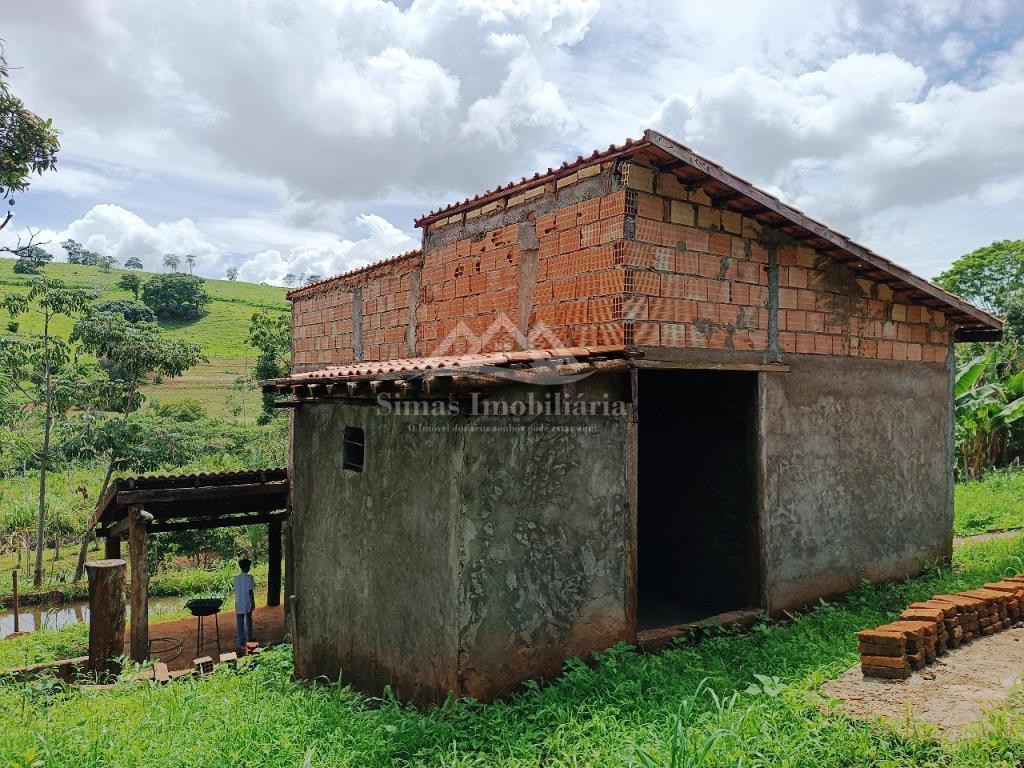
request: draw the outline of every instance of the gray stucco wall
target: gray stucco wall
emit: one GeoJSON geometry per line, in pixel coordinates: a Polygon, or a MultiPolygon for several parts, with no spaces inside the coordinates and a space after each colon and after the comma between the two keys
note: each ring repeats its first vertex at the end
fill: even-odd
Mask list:
{"type": "Polygon", "coordinates": [[[456,516],[453,476],[461,462],[461,441],[445,433],[409,433],[408,428],[424,418],[380,418],[369,405],[306,404],[294,414],[292,512],[294,564],[295,668],[298,677],[311,679],[321,675],[351,683],[359,689],[377,693],[390,684],[400,697],[419,701],[441,701],[457,684],[456,577],[457,573],[456,516]],[[342,468],[343,427],[362,426],[366,433],[365,468],[361,474],[342,468]]]}
{"type": "Polygon", "coordinates": [[[786,356],[791,372],[759,376],[761,518],[765,598],[768,610],[775,611],[855,588],[862,579],[876,581],[897,578],[918,572],[926,562],[951,555],[952,491],[952,453],[951,372],[947,365],[808,356],[786,356]]]}
{"type": "MultiPolygon", "coordinates": [[[[510,692],[526,678],[552,677],[561,671],[565,659],[631,639],[627,620],[625,561],[629,522],[626,485],[626,416],[381,416],[373,406],[305,403],[294,415],[293,507],[296,674],[304,678],[339,675],[362,690],[378,694],[389,683],[402,698],[424,703],[441,701],[448,692],[488,699],[510,692]],[[366,468],[359,474],[341,469],[343,427],[363,426],[366,438],[366,468]]],[[[601,398],[608,384],[581,383],[601,398]]],[[[501,397],[514,400],[524,391],[504,390],[501,397]]],[[[616,390],[626,381],[623,375],[611,384],[616,390]]]]}
{"type": "MultiPolygon", "coordinates": [[[[460,533],[459,620],[461,688],[464,694],[486,699],[513,691],[525,678],[551,678],[561,672],[565,659],[632,639],[627,619],[625,562],[629,523],[626,476],[626,415],[475,419],[478,431],[466,433],[463,470],[459,480],[463,503],[460,533]],[[489,428],[513,426],[515,431],[487,432],[489,428]]],[[[602,389],[591,391],[599,400],[602,389]]]]}

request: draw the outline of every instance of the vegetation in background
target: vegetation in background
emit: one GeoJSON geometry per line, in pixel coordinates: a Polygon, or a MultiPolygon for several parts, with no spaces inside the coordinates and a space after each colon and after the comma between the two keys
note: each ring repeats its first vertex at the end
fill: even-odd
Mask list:
{"type": "Polygon", "coordinates": [[[146,281],[142,288],[142,300],[160,320],[197,320],[206,315],[211,298],[204,288],[202,279],[181,273],[154,275],[146,281]]]}
{"type": "Polygon", "coordinates": [[[954,533],[958,536],[969,536],[988,532],[1024,528],[1024,474],[1018,466],[990,471],[979,480],[964,482],[957,485],[955,491],[954,533]]]}
{"type": "Polygon", "coordinates": [[[52,261],[52,255],[37,245],[28,245],[18,250],[18,257],[14,264],[14,272],[20,274],[34,275],[39,273],[43,266],[52,261]]]}
{"type": "MultiPolygon", "coordinates": [[[[120,276],[117,286],[132,293],[136,302],[138,301],[140,292],[142,285],[142,280],[138,275],[126,272],[120,276]]],[[[135,259],[140,265],[139,269],[141,269],[141,262],[135,259]]],[[[155,319],[155,317],[150,319],[155,319]]]]}
{"type": "Polygon", "coordinates": [[[967,343],[955,345],[958,370],[955,386],[957,471],[961,478],[977,478],[989,468],[1004,466],[1020,459],[1024,450],[1024,422],[1020,421],[1024,411],[1024,356],[1020,350],[1024,341],[1024,240],[996,242],[967,254],[956,261],[951,268],[937,277],[936,282],[948,290],[1006,319],[1003,341],[997,343],[967,343]]]}
{"type": "MultiPolygon", "coordinates": [[[[152,311],[124,294],[120,275],[82,264],[47,264],[45,279],[99,300],[85,308],[89,318],[59,316],[51,319],[52,334],[75,367],[67,376],[75,400],[54,423],[47,465],[44,541],[59,561],[60,545],[78,541],[95,500],[107,479],[114,448],[129,447],[116,459],[112,473],[181,472],[279,465],[285,462],[286,435],[282,418],[264,427],[234,422],[232,413],[245,414],[245,399],[252,396],[254,413],[258,396],[249,385],[234,390],[228,385],[248,369],[246,357],[219,359],[206,365],[222,370],[229,365],[237,372],[206,384],[191,374],[178,385],[167,366],[143,370],[136,366],[143,351],[163,358],[173,349],[198,351],[194,343],[221,351],[228,347],[243,355],[248,348],[246,328],[254,312],[263,311],[269,316],[287,317],[281,289],[211,280],[212,312],[201,320],[148,324],[152,311]],[[153,399],[148,406],[142,405],[143,396],[153,399]],[[133,403],[126,417],[125,404],[133,403]]],[[[8,375],[0,374],[0,428],[0,546],[0,551],[35,557],[40,550],[30,545],[35,528],[29,486],[41,480],[39,448],[44,426],[41,407],[20,411],[25,400],[8,375]]],[[[44,332],[45,318],[29,312],[8,324],[2,347],[5,351],[28,343],[44,332]]],[[[9,260],[0,260],[0,285],[25,302],[34,278],[12,274],[9,260]]],[[[53,586],[54,578],[67,578],[46,562],[47,584],[53,586]]]]}
{"type": "MultiPolygon", "coordinates": [[[[283,315],[272,315],[264,310],[253,315],[250,324],[249,343],[260,351],[252,371],[251,384],[256,387],[260,381],[287,376],[291,368],[291,317],[283,315]]],[[[273,404],[278,399],[275,394],[263,393],[260,423],[266,423],[277,414],[273,404]]]]}
{"type": "Polygon", "coordinates": [[[569,660],[561,677],[545,687],[527,683],[514,698],[486,705],[456,700],[425,713],[391,699],[369,700],[346,687],[324,680],[312,685],[293,681],[289,648],[265,652],[237,670],[221,668],[209,679],[181,681],[167,686],[123,684],[103,694],[0,685],[0,705],[7,714],[0,750],[13,765],[64,766],[295,766],[676,766],[891,766],[1016,767],[1024,758],[1024,722],[1014,715],[1023,702],[1014,697],[1010,709],[989,713],[981,726],[957,741],[945,740],[922,726],[853,720],[817,696],[818,685],[857,662],[856,630],[892,619],[909,602],[938,593],[973,587],[1000,576],[1024,557],[1024,537],[960,548],[954,570],[933,571],[920,578],[886,586],[865,586],[840,603],[826,603],[791,624],[762,623],[747,635],[724,633],[696,645],[679,645],[658,654],[642,655],[623,645],[596,656],[595,665],[569,660]],[[232,738],[211,738],[211,734],[232,734],[232,738]]]}
{"type": "MultiPolygon", "coordinates": [[[[9,66],[0,47],[0,199],[8,199],[12,193],[23,191],[29,187],[31,174],[41,175],[56,166],[57,155],[60,149],[57,131],[49,119],[43,119],[28,109],[20,99],[13,94],[9,82],[9,66]]],[[[6,216],[0,223],[0,227],[8,222],[6,216]]]]}
{"type": "Polygon", "coordinates": [[[1020,300],[1021,290],[1024,286],[1024,240],[1003,240],[977,249],[956,260],[950,268],[934,279],[937,284],[985,310],[1004,317],[1010,306],[1020,300]]]}
{"type": "Polygon", "coordinates": [[[12,293],[6,295],[0,303],[13,319],[30,312],[36,313],[41,317],[42,329],[39,334],[25,336],[0,338],[0,393],[6,393],[9,404],[22,400],[20,404],[25,410],[41,412],[42,418],[41,439],[35,452],[39,468],[39,481],[36,546],[36,563],[33,575],[34,586],[41,586],[46,512],[46,480],[51,450],[50,444],[55,419],[63,417],[70,409],[80,402],[83,373],[82,369],[73,358],[68,342],[53,332],[51,325],[54,318],[61,315],[72,318],[81,313],[89,297],[83,290],[65,286],[62,282],[43,277],[34,278],[26,294],[12,293]]]}
{"type": "MultiPolygon", "coordinates": [[[[156,324],[148,322],[131,322],[120,312],[95,311],[90,313],[76,325],[72,338],[80,343],[83,350],[96,356],[109,375],[110,379],[96,388],[103,411],[116,412],[116,417],[90,418],[89,428],[94,434],[94,442],[107,464],[103,479],[95,498],[94,506],[104,494],[114,471],[138,467],[136,438],[137,434],[130,424],[131,415],[140,407],[143,399],[141,388],[151,374],[174,378],[204,359],[199,346],[179,339],[171,340],[165,338],[156,324]]],[[[93,533],[84,531],[74,582],[83,576],[87,545],[93,533]]]]}
{"type": "Polygon", "coordinates": [[[978,479],[987,468],[1006,465],[1020,455],[1021,435],[1017,423],[1024,415],[1024,370],[1009,374],[1006,370],[1017,366],[1020,361],[1000,359],[1006,352],[1005,347],[998,347],[992,351],[960,365],[954,383],[955,412],[956,416],[955,434],[958,451],[958,467],[963,477],[978,479]]]}

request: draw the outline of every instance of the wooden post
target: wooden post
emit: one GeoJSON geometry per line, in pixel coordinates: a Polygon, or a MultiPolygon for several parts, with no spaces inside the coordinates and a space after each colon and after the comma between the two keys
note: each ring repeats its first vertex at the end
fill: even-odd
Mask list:
{"type": "Polygon", "coordinates": [[[85,563],[89,587],[89,671],[103,675],[120,672],[115,661],[123,652],[125,625],[125,603],[124,592],[127,563],[120,559],[108,559],[85,563]]]}
{"type": "Polygon", "coordinates": [[[282,535],[282,523],[280,518],[274,518],[268,525],[268,569],[267,606],[280,606],[281,594],[282,535]]]}
{"type": "Polygon", "coordinates": [[[104,549],[105,559],[121,559],[121,541],[120,537],[107,534],[104,540],[104,549]]]}
{"type": "Polygon", "coordinates": [[[148,598],[148,584],[149,580],[147,556],[147,524],[153,517],[137,505],[130,505],[128,511],[129,533],[129,552],[131,572],[131,611],[130,658],[135,662],[145,662],[149,657],[148,598]]]}
{"type": "Polygon", "coordinates": [[[18,576],[16,568],[12,573],[13,604],[14,620],[13,633],[16,635],[20,633],[20,602],[18,576]]]}

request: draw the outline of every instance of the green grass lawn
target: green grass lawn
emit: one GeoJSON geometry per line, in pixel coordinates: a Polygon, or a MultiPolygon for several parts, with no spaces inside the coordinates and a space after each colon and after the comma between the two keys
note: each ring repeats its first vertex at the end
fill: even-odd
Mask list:
{"type": "Polygon", "coordinates": [[[255,666],[220,670],[210,679],[163,686],[126,684],[102,695],[14,684],[0,687],[0,706],[6,726],[0,734],[0,751],[9,765],[24,766],[320,766],[793,766],[1019,766],[1024,758],[1024,699],[1015,695],[1010,707],[987,716],[982,727],[952,743],[925,729],[849,719],[813,695],[822,682],[835,676],[857,661],[855,631],[890,619],[909,602],[937,593],[976,586],[1019,566],[1024,549],[1024,536],[972,544],[957,549],[953,567],[894,585],[865,586],[840,603],[826,604],[789,625],[764,623],[747,635],[723,634],[693,646],[679,646],[655,655],[642,655],[624,647],[603,654],[594,666],[569,661],[561,678],[546,687],[527,685],[512,699],[484,705],[462,700],[425,713],[389,700],[369,701],[341,684],[292,682],[288,649],[264,653],[255,666]],[[710,747],[705,762],[695,757],[703,747],[710,747]]]}
{"type": "Polygon", "coordinates": [[[957,484],[955,491],[955,505],[954,532],[957,537],[1024,527],[1024,473],[1018,468],[990,471],[980,480],[957,484]]]}
{"type": "MultiPolygon", "coordinates": [[[[206,316],[197,321],[159,323],[169,336],[199,344],[210,361],[187,372],[183,377],[145,388],[146,397],[156,402],[172,402],[187,397],[201,401],[210,415],[241,419],[242,414],[234,411],[244,409],[248,420],[252,420],[259,406],[259,393],[249,392],[243,396],[228,389],[233,380],[250,371],[255,352],[246,342],[251,315],[261,310],[284,313],[289,311],[285,288],[233,281],[206,279],[204,285],[212,300],[206,316]]],[[[44,273],[68,284],[94,290],[98,300],[132,299],[132,294],[117,287],[117,283],[124,271],[115,269],[105,272],[97,267],[52,262],[43,269],[44,273]]],[[[14,259],[0,258],[0,295],[11,292],[24,292],[31,276],[13,273],[14,259]]],[[[33,333],[41,329],[41,319],[32,313],[19,317],[20,330],[33,333]]],[[[56,334],[67,335],[71,329],[71,320],[59,317],[52,328],[56,334]]],[[[135,272],[145,281],[151,273],[135,272]]]]}

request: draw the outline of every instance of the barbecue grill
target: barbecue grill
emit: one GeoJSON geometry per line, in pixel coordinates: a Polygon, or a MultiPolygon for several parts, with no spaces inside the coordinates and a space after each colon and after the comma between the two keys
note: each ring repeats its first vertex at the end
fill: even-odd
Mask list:
{"type": "Polygon", "coordinates": [[[218,655],[221,653],[221,644],[219,632],[219,622],[218,615],[225,600],[218,598],[196,598],[188,601],[185,605],[186,610],[190,611],[193,616],[197,617],[197,635],[196,656],[199,657],[204,643],[204,619],[212,615],[215,620],[215,627],[218,655]]]}

